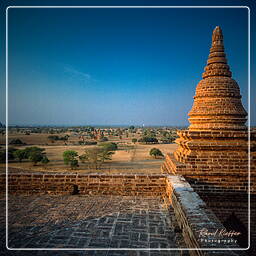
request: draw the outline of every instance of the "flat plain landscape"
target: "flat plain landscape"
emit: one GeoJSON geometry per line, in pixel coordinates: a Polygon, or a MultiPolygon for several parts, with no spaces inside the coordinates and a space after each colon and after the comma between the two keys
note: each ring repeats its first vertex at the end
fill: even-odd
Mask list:
{"type": "MultiPolygon", "coordinates": [[[[9,149],[24,149],[30,147],[44,148],[44,153],[50,161],[46,164],[38,163],[35,164],[27,159],[23,159],[21,162],[14,158],[9,160],[9,172],[61,172],[84,173],[146,173],[161,173],[160,168],[167,153],[172,152],[177,148],[177,144],[173,143],[176,135],[175,129],[163,128],[135,128],[111,128],[107,129],[97,128],[83,129],[77,128],[61,129],[59,128],[42,130],[41,133],[34,133],[35,129],[27,128],[18,129],[14,128],[10,129],[9,134],[9,149]],[[98,168],[94,168],[85,161],[84,162],[78,161],[78,166],[73,169],[63,161],[63,152],[69,150],[77,152],[78,156],[82,155],[86,150],[95,148],[108,143],[113,143],[117,145],[117,148],[112,155],[110,160],[105,160],[103,164],[98,168]],[[158,148],[164,156],[152,156],[149,153],[152,148],[158,148]],[[143,137],[154,138],[156,142],[139,142],[143,137]],[[65,135],[68,139],[61,140],[65,135]],[[88,144],[92,143],[94,145],[85,145],[88,144]]],[[[0,137],[0,145],[4,150],[5,144],[5,136],[3,133],[0,137]]],[[[5,164],[3,161],[0,165],[1,172],[5,172],[5,164]]]]}

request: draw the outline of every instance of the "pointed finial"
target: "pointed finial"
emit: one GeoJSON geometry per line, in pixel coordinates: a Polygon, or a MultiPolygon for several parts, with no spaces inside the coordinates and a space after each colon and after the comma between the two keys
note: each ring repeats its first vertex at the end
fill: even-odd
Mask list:
{"type": "Polygon", "coordinates": [[[212,43],[209,56],[208,58],[207,65],[205,68],[205,72],[203,74],[203,78],[206,78],[212,76],[224,76],[231,77],[231,73],[227,64],[227,61],[226,56],[224,50],[224,46],[222,30],[221,30],[220,26],[216,26],[212,34],[212,43]]]}
{"type": "Polygon", "coordinates": [[[213,37],[214,35],[221,36],[223,38],[222,30],[221,30],[220,26],[216,26],[214,30],[213,31],[213,37]]]}
{"type": "MultiPolygon", "coordinates": [[[[223,36],[221,28],[218,26],[217,25],[212,34],[212,48],[215,47],[221,47],[221,49],[218,49],[224,51],[223,36]]],[[[215,50],[217,50],[216,48],[215,50]]]]}

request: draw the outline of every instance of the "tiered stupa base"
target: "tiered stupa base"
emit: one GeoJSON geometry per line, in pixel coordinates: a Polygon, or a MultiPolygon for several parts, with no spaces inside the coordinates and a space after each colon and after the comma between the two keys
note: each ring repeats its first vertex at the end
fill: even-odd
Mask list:
{"type": "MultiPolygon", "coordinates": [[[[243,242],[239,245],[247,248],[248,240],[248,215],[249,199],[248,195],[249,187],[249,176],[250,178],[250,215],[252,220],[256,218],[256,131],[251,132],[250,149],[250,172],[249,174],[248,140],[248,131],[192,131],[187,130],[178,132],[179,137],[176,142],[180,145],[174,154],[167,154],[165,161],[161,168],[163,172],[171,173],[177,175],[183,175],[190,184],[217,216],[228,229],[234,229],[242,232],[243,242]]],[[[251,246],[252,255],[255,255],[256,249],[255,243],[256,239],[256,225],[251,225],[251,246]]]]}
{"type": "MultiPolygon", "coordinates": [[[[179,146],[177,150],[172,154],[168,154],[162,168],[163,172],[182,175],[193,185],[199,190],[204,193],[225,191],[230,193],[239,192],[248,192],[248,177],[249,173],[248,169],[249,165],[248,152],[248,131],[196,131],[184,130],[178,132],[179,137],[176,141],[179,146]]],[[[256,182],[255,177],[255,173],[251,171],[251,188],[253,188],[256,182]]],[[[251,146],[251,160],[255,153],[255,144],[251,146]]],[[[255,133],[252,132],[250,137],[255,138],[255,133]]],[[[256,163],[254,158],[254,162],[250,164],[256,163]]]]}

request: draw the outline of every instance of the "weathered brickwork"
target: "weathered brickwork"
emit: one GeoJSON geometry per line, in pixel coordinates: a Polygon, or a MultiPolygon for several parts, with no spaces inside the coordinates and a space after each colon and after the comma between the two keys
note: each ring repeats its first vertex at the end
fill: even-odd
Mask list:
{"type": "MultiPolygon", "coordinates": [[[[248,189],[248,154],[245,152],[238,152],[222,151],[201,151],[191,150],[189,155],[182,157],[176,156],[180,153],[176,151],[174,154],[167,154],[165,161],[162,167],[162,171],[165,173],[169,173],[182,175],[190,181],[194,188],[203,193],[215,192],[220,193],[224,192],[227,193],[247,193],[248,189]],[[244,155],[243,159],[239,159],[239,155],[244,155]]],[[[252,160],[251,163],[251,173],[250,177],[251,185],[250,187],[251,193],[256,193],[256,175],[252,160]]]]}
{"type": "MultiPolygon", "coordinates": [[[[162,196],[165,192],[165,175],[147,175],[139,174],[141,175],[117,174],[110,175],[104,174],[67,174],[41,174],[10,174],[8,178],[8,192],[11,194],[18,193],[32,194],[36,193],[63,194],[73,194],[108,195],[151,196],[162,196]]],[[[3,193],[5,190],[5,175],[0,176],[0,189],[3,193]]]]}
{"type": "MultiPolygon", "coordinates": [[[[167,176],[166,183],[166,192],[167,196],[170,201],[173,208],[178,223],[182,231],[183,236],[185,241],[189,248],[238,248],[237,244],[233,242],[227,243],[224,242],[225,238],[222,238],[220,244],[217,238],[216,240],[216,235],[207,235],[207,242],[201,234],[199,230],[206,229],[210,232],[214,233],[217,229],[220,230],[225,229],[221,222],[216,216],[213,211],[208,208],[206,204],[194,190],[186,180],[181,176],[175,175],[171,175],[167,176]]],[[[234,251],[190,251],[190,255],[245,255],[243,251],[236,252],[234,251]]]]}
{"type": "MultiPolygon", "coordinates": [[[[248,184],[249,170],[250,165],[250,191],[255,199],[256,191],[256,131],[251,131],[249,141],[247,128],[245,124],[247,114],[242,104],[239,86],[231,77],[231,72],[229,68],[224,50],[223,37],[221,29],[216,26],[212,36],[212,46],[205,71],[202,79],[197,86],[193,105],[191,111],[188,113],[190,125],[188,130],[182,130],[177,132],[179,137],[176,141],[178,147],[174,154],[168,154],[162,168],[163,173],[170,173],[176,175],[183,175],[189,182],[194,189],[215,212],[222,222],[225,223],[234,214],[248,231],[248,192],[249,188],[248,184]],[[250,159],[248,152],[250,150],[250,159]]],[[[255,225],[251,225],[251,236],[256,242],[256,229],[255,225]]],[[[256,207],[252,200],[251,208],[252,216],[254,216],[256,207]]]]}

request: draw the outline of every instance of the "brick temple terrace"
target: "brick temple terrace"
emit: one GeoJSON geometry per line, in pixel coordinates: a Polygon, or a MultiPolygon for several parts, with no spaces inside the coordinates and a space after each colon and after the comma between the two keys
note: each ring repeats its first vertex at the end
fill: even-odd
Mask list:
{"type": "MultiPolygon", "coordinates": [[[[179,146],[175,153],[167,155],[162,167],[162,174],[109,174],[15,173],[8,173],[8,247],[13,250],[5,249],[5,236],[1,236],[1,255],[102,255],[106,256],[173,255],[255,255],[256,231],[255,226],[251,225],[250,238],[248,242],[248,167],[251,160],[251,201],[255,200],[255,133],[251,132],[251,144],[248,146],[248,131],[245,124],[247,114],[241,102],[239,86],[232,78],[224,51],[223,36],[220,27],[216,27],[212,36],[212,46],[203,78],[197,86],[192,109],[189,113],[190,128],[178,132],[179,137],[176,142],[179,146]],[[50,251],[42,248],[68,249],[66,250],[50,251]],[[245,251],[250,241],[252,247],[245,251]],[[32,251],[23,251],[27,248],[35,249],[32,251]],[[14,251],[21,248],[24,250],[14,251]]],[[[5,220],[4,211],[0,211],[1,235],[5,230],[5,220]]],[[[1,191],[5,191],[5,175],[0,175],[1,191]]],[[[251,218],[255,218],[255,204],[251,203],[251,218]]],[[[6,198],[2,195],[0,205],[4,208],[6,198]]]]}

